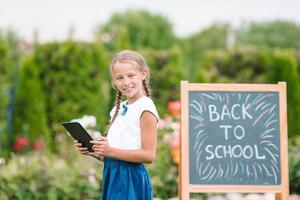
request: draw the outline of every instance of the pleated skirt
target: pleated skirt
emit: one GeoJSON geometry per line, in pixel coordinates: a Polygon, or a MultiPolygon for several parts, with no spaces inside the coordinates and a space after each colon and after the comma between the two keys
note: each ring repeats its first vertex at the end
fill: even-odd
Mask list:
{"type": "Polygon", "coordinates": [[[120,160],[108,157],[105,157],[104,163],[102,191],[101,200],[152,200],[153,196],[151,184],[147,171],[142,163],[134,163],[120,160]]]}

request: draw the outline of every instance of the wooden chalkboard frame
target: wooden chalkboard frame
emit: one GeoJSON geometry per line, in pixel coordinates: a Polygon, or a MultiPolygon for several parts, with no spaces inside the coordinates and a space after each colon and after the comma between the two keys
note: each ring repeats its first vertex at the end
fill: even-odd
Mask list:
{"type": "Polygon", "coordinates": [[[276,200],[287,200],[289,195],[288,159],[287,123],[286,91],[286,82],[278,82],[278,84],[230,84],[232,83],[222,84],[196,83],[190,83],[187,81],[181,81],[181,123],[180,150],[179,183],[179,198],[182,200],[186,200],[190,199],[190,193],[225,193],[229,192],[250,193],[261,193],[268,192],[276,194],[276,200]],[[280,142],[280,157],[281,185],[206,185],[200,185],[190,184],[189,181],[190,168],[189,163],[189,118],[188,113],[189,91],[213,91],[220,92],[227,91],[232,92],[236,91],[255,92],[278,92],[279,96],[279,110],[280,142]]]}

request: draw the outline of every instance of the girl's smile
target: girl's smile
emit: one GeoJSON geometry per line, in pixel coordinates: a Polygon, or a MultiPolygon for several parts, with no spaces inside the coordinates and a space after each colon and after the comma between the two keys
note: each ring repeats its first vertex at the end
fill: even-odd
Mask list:
{"type": "Polygon", "coordinates": [[[122,93],[129,97],[132,97],[134,95],[135,91],[135,87],[133,86],[134,87],[124,88],[122,92],[122,93]]]}

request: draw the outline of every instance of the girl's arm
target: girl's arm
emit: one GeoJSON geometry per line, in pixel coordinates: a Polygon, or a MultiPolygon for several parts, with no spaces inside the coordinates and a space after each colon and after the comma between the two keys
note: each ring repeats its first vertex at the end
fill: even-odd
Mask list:
{"type": "Polygon", "coordinates": [[[90,142],[95,145],[93,146],[95,153],[105,156],[112,157],[118,159],[127,161],[141,163],[139,162],[152,163],[154,160],[156,155],[157,139],[157,119],[152,113],[148,111],[144,111],[141,116],[140,120],[141,130],[141,148],[137,150],[123,150],[115,148],[109,146],[106,138],[99,140],[90,142]]]}

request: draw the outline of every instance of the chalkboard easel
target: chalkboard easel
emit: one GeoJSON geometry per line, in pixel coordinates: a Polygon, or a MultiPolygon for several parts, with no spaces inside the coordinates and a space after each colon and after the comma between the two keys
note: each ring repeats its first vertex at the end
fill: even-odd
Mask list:
{"type": "Polygon", "coordinates": [[[179,186],[179,196],[181,200],[186,200],[190,198],[190,193],[222,193],[226,192],[255,193],[271,192],[276,194],[276,200],[287,200],[289,195],[288,162],[286,91],[286,82],[280,82],[277,84],[210,84],[190,83],[181,80],[181,150],[179,186]]]}

